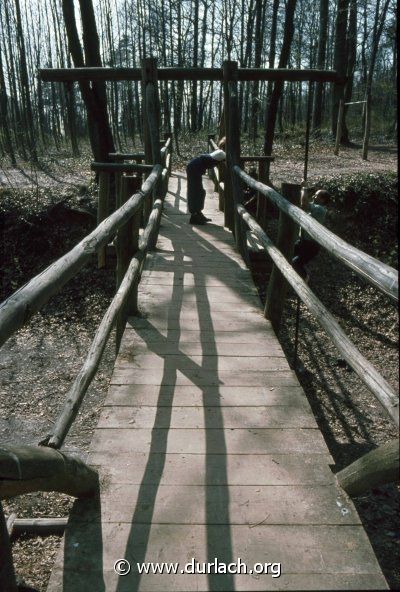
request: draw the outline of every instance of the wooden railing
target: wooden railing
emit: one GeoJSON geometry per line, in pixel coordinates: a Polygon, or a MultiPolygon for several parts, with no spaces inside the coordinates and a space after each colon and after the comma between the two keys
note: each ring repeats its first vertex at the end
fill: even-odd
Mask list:
{"type": "MultiPolygon", "coordinates": [[[[362,355],[327,309],[290,265],[293,254],[293,248],[299,226],[332,255],[394,301],[398,302],[398,274],[395,270],[347,243],[313,219],[299,208],[301,187],[288,184],[281,186],[285,196],[281,195],[266,182],[254,179],[241,168],[242,157],[240,153],[240,123],[237,88],[239,77],[237,62],[224,62],[224,95],[226,150],[226,163],[219,165],[212,175],[225,216],[225,224],[234,233],[237,249],[248,262],[247,243],[247,228],[249,228],[274,262],[269,282],[264,313],[271,321],[275,329],[279,328],[287,287],[291,286],[301,300],[325,330],[344,358],[374,395],[394,422],[399,425],[398,395],[367,359],[362,355]],[[279,208],[279,220],[277,246],[273,244],[265,232],[265,219],[261,221],[264,228],[243,207],[243,184],[258,192],[259,197],[279,208]]],[[[362,457],[340,472],[337,477],[343,488],[352,496],[378,484],[396,480],[399,473],[399,450],[397,442],[391,442],[362,457]]],[[[208,147],[210,151],[216,148],[213,136],[209,136],[208,147]]]]}
{"type": "MultiPolygon", "coordinates": [[[[119,188],[118,209],[99,224],[95,230],[87,236],[70,251],[6,300],[0,307],[1,344],[3,343],[36,312],[75,275],[92,256],[115,237],[117,260],[117,291],[98,328],[85,361],[68,394],[64,408],[57,421],[53,432],[40,443],[55,448],[60,448],[78,412],[84,396],[95,375],[108,339],[113,328],[117,323],[117,348],[128,314],[136,313],[137,289],[147,252],[155,247],[163,203],[166,194],[171,168],[171,141],[169,137],[161,151],[163,165],[158,164],[151,168],[150,174],[139,189],[129,197],[128,188],[133,179],[136,185],[139,179],[121,175],[117,184],[119,188]],[[141,237],[139,233],[139,222],[146,200],[151,200],[151,209],[141,237]],[[158,183],[158,192],[153,200],[152,193],[158,183]]],[[[18,458],[20,452],[14,447],[2,447],[0,459],[0,499],[3,492],[8,495],[30,486],[15,481],[7,482],[9,476],[1,471],[11,457],[18,458]]],[[[92,168],[104,175],[136,171],[136,165],[129,164],[122,169],[111,163],[104,164],[94,163],[92,168]]],[[[22,453],[27,471],[31,475],[28,450],[32,447],[23,447],[22,453]]],[[[45,463],[46,453],[32,449],[32,460],[39,454],[41,463],[45,463]]],[[[26,481],[19,465],[20,481],[26,481]]],[[[37,490],[37,483],[32,483],[33,490],[37,490]]],[[[53,457],[49,458],[54,465],[53,457]]]]}
{"type": "MultiPolygon", "coordinates": [[[[307,284],[295,271],[290,263],[299,226],[332,255],[394,301],[398,303],[398,275],[396,270],[350,245],[312,218],[299,208],[301,185],[282,184],[285,196],[281,195],[267,183],[251,178],[239,165],[248,158],[240,156],[240,132],[237,84],[239,80],[237,62],[224,62],[225,93],[224,100],[225,113],[226,163],[220,164],[211,174],[220,197],[220,209],[225,212],[225,224],[234,233],[237,249],[248,262],[247,243],[247,228],[253,233],[274,263],[269,282],[264,314],[270,319],[275,329],[279,328],[287,287],[291,287],[324,329],[347,362],[377,399],[394,422],[399,426],[399,399],[394,390],[375,368],[359,351],[340,326],[334,317],[311,290],[307,284]],[[254,189],[260,197],[277,207],[279,211],[279,219],[277,245],[272,242],[265,232],[265,220],[261,220],[264,229],[243,206],[243,184],[254,189]]],[[[384,445],[356,461],[337,474],[338,481],[349,494],[356,495],[371,487],[398,479],[399,469],[399,450],[397,440],[384,445]]],[[[216,149],[213,136],[208,137],[208,151],[216,149]]]]}
{"type": "MultiPolygon", "coordinates": [[[[218,192],[223,191],[225,209],[229,200],[235,209],[235,213],[245,225],[237,223],[233,227],[242,234],[235,236],[238,250],[243,253],[247,227],[256,237],[273,262],[273,271],[277,273],[271,273],[264,313],[273,323],[274,327],[278,329],[284,302],[287,284],[291,286],[301,300],[323,328],[344,358],[376,398],[393,421],[399,426],[399,399],[394,390],[376,369],[359,351],[340,326],[334,317],[312,291],[308,285],[295,271],[289,262],[292,256],[294,242],[299,226],[308,232],[313,239],[348,267],[386,294],[394,301],[398,301],[398,279],[396,270],[384,264],[342,240],[304,212],[271,187],[254,179],[244,172],[239,166],[235,165],[230,172],[248,186],[254,189],[280,209],[278,236],[278,243],[282,250],[275,246],[264,230],[253,216],[239,203],[233,204],[233,196],[226,194],[224,184],[221,189],[221,174],[215,169],[212,175],[218,192]]],[[[374,486],[399,479],[399,449],[397,440],[383,445],[362,457],[338,473],[337,478],[342,487],[351,495],[357,495],[374,486]]],[[[300,186],[285,185],[289,196],[300,194],[300,186]]],[[[222,175],[227,176],[229,172],[224,165],[219,165],[218,169],[224,168],[222,175]]],[[[214,149],[215,142],[209,138],[209,148],[214,149]]]]}
{"type": "MultiPolygon", "coordinates": [[[[331,314],[315,295],[304,281],[294,270],[287,260],[295,239],[295,233],[277,232],[287,240],[285,257],[279,249],[274,245],[258,222],[248,212],[240,202],[234,205],[236,214],[254,234],[274,262],[274,266],[291,286],[328,334],[344,358],[379,401],[386,411],[397,424],[399,423],[398,408],[398,397],[392,388],[373,366],[358,350],[345,333],[331,314]]],[[[279,223],[280,229],[289,220],[295,223],[295,229],[299,226],[308,232],[313,239],[344,264],[397,302],[398,298],[398,278],[396,270],[384,264],[349,244],[319,223],[272,188],[254,179],[244,172],[239,166],[235,165],[230,172],[249,187],[253,188],[279,208],[281,215],[279,223]]],[[[270,319],[274,326],[278,329],[284,303],[281,278],[275,286],[269,287],[265,311],[265,316],[270,319]],[[269,299],[276,304],[271,310],[269,299]]],[[[224,191],[224,206],[226,210],[228,199],[233,206],[232,196],[226,195],[225,186],[219,181],[221,174],[215,170],[213,176],[218,191],[224,191]]],[[[245,241],[245,228],[238,222],[234,227],[240,229],[241,236],[235,236],[238,249],[242,252],[245,241]]],[[[215,142],[209,138],[210,147],[214,149],[215,142]]],[[[225,166],[223,175],[229,174],[225,166]]],[[[297,186],[299,192],[301,187],[297,186]]]]}
{"type": "MultiPolygon", "coordinates": [[[[167,134],[165,141],[159,141],[157,80],[150,75],[143,86],[146,105],[145,152],[137,154],[119,154],[109,155],[117,162],[105,163],[92,163],[92,168],[99,176],[98,226],[71,250],[26,284],[0,305],[0,345],[24,325],[97,253],[99,266],[103,267],[106,262],[107,247],[112,239],[116,254],[117,291],[98,328],[81,369],[67,394],[64,406],[51,433],[40,442],[40,446],[28,446],[2,445],[0,449],[0,499],[36,491],[56,491],[79,497],[94,495],[98,490],[98,473],[82,461],[59,451],[78,412],[88,388],[95,375],[112,329],[116,326],[117,350],[128,315],[136,312],[138,287],[147,252],[155,247],[163,205],[171,172],[171,135],[167,134]],[[115,211],[110,214],[111,187],[115,198],[115,211]],[[144,182],[141,175],[148,175],[144,182]],[[140,225],[144,229],[140,235],[140,225]]],[[[0,588],[15,591],[16,587],[6,521],[0,503],[0,588]]]]}

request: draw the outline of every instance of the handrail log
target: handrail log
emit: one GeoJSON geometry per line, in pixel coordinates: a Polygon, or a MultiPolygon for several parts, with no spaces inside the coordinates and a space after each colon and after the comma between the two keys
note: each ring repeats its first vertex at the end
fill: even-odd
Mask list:
{"type": "Polygon", "coordinates": [[[240,157],[240,161],[243,162],[272,162],[276,159],[275,158],[274,156],[266,155],[257,155],[259,156],[253,155],[241,155],[240,157]]]}
{"type": "Polygon", "coordinates": [[[248,185],[261,193],[273,202],[278,208],[289,216],[303,228],[317,242],[331,254],[383,292],[396,302],[398,301],[398,275],[396,270],[351,245],[330,231],[298,207],[292,204],[271,187],[256,181],[236,165],[233,171],[248,185]]]}
{"type": "Polygon", "coordinates": [[[358,350],[329,311],[315,295],[273,243],[259,225],[243,206],[239,205],[237,210],[249,227],[256,235],[276,265],[298,295],[325,330],[345,359],[381,404],[398,426],[399,423],[398,398],[392,388],[373,366],[358,350]]]}
{"type": "Polygon", "coordinates": [[[139,241],[139,249],[132,259],[121,283],[97,330],[84,363],[67,394],[66,400],[63,409],[56,422],[53,432],[39,443],[57,449],[61,447],[80,408],[85,395],[96,373],[109,337],[119,313],[124,306],[131,293],[132,287],[138,280],[144,263],[148,248],[152,248],[154,234],[158,227],[157,225],[162,209],[162,201],[158,199],[154,202],[152,211],[145,229],[139,241]]]}
{"type": "Polygon", "coordinates": [[[132,153],[124,153],[116,152],[114,153],[109,153],[108,155],[111,159],[119,161],[124,160],[133,160],[138,159],[143,160],[145,156],[144,152],[132,153]]]}
{"type": "Polygon", "coordinates": [[[80,459],[48,448],[21,445],[17,446],[3,445],[0,449],[0,499],[37,491],[55,491],[77,497],[87,497],[95,494],[98,489],[98,475],[96,471],[88,466],[80,459]]]}
{"type": "Polygon", "coordinates": [[[357,496],[377,486],[396,481],[399,479],[399,441],[395,439],[364,455],[336,474],[339,483],[349,496],[357,496]]]}
{"type": "Polygon", "coordinates": [[[66,517],[26,518],[17,518],[15,514],[7,517],[7,528],[10,520],[9,537],[13,535],[28,534],[32,534],[38,536],[42,536],[55,535],[62,536],[68,523],[68,518],[66,517]]]}
{"type": "Polygon", "coordinates": [[[128,173],[141,172],[146,172],[151,171],[154,165],[150,164],[128,163],[110,163],[92,162],[90,167],[92,171],[98,171],[111,173],[112,172],[128,173]]]}
{"type": "Polygon", "coordinates": [[[155,165],[152,172],[143,184],[139,192],[133,195],[128,201],[105,220],[91,233],[80,242],[70,251],[52,264],[9,297],[0,306],[0,326],[1,330],[0,341],[0,346],[16,331],[21,327],[55,294],[60,291],[63,285],[73,277],[99,248],[109,242],[118,230],[138,209],[143,201],[151,192],[162,171],[161,165],[155,165]]]}
{"type": "MultiPolygon", "coordinates": [[[[82,67],[76,68],[39,69],[39,75],[42,81],[49,82],[59,82],[85,80],[107,80],[111,81],[134,80],[140,81],[142,77],[142,72],[140,68],[115,67],[82,67]]],[[[257,80],[274,81],[278,80],[295,81],[333,82],[339,84],[345,84],[346,77],[340,76],[332,70],[298,69],[239,68],[238,73],[238,80],[243,81],[257,80]]],[[[204,80],[223,81],[223,68],[174,68],[162,67],[157,69],[158,80],[204,80]]]]}

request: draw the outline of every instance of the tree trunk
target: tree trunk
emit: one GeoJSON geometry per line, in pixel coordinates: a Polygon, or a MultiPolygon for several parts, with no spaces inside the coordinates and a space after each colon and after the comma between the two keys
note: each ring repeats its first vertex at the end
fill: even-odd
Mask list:
{"type": "MultiPolygon", "coordinates": [[[[99,81],[90,83],[83,81],[79,83],[87,112],[90,141],[95,161],[106,162],[110,161],[109,152],[116,152],[107,113],[107,103],[105,82],[99,81]]],[[[93,8],[91,0],[80,0],[85,56],[84,60],[76,24],[73,0],[63,0],[63,14],[67,33],[69,48],[75,67],[92,66],[101,66],[99,44],[93,8]]]]}
{"type": "MultiPolygon", "coordinates": [[[[347,39],[347,54],[348,58],[347,65],[347,80],[344,92],[344,102],[351,102],[353,90],[354,70],[356,61],[357,41],[357,0],[350,0],[349,15],[349,21],[347,39]]],[[[349,108],[346,105],[344,108],[342,134],[341,142],[344,144],[350,145],[349,131],[346,122],[346,116],[349,108]]]]}
{"type": "MultiPolygon", "coordinates": [[[[319,21],[318,53],[317,56],[317,69],[325,69],[327,36],[328,30],[328,16],[329,0],[320,0],[319,21]]],[[[321,82],[317,82],[316,85],[314,98],[312,128],[317,133],[321,127],[323,116],[322,110],[323,106],[323,100],[324,84],[321,82]]]]}
{"type": "MultiPolygon", "coordinates": [[[[262,31],[263,4],[262,0],[256,0],[256,13],[255,36],[255,51],[254,68],[260,68],[261,64],[262,50],[263,46],[262,31]]],[[[259,81],[254,81],[252,85],[251,114],[250,134],[254,144],[257,136],[257,129],[259,106],[259,81]]]]}
{"type": "Polygon", "coordinates": [[[30,88],[27,64],[26,53],[19,0],[15,0],[16,16],[17,38],[19,53],[19,64],[20,74],[21,92],[24,109],[25,120],[27,136],[29,140],[30,157],[36,162],[37,157],[33,113],[30,92],[30,88]]]}
{"type": "MultiPolygon", "coordinates": [[[[349,0],[338,0],[336,24],[335,28],[334,55],[334,68],[339,76],[346,76],[347,60],[347,49],[346,36],[349,0]]],[[[333,91],[331,129],[333,137],[335,137],[337,127],[337,123],[340,101],[343,97],[343,85],[339,84],[334,84],[333,91]]]]}
{"type": "MultiPolygon", "coordinates": [[[[279,101],[281,97],[284,84],[284,81],[276,81],[274,84],[267,116],[266,125],[264,145],[264,154],[269,156],[272,152],[275,131],[275,127],[279,101]]],[[[288,63],[294,30],[294,16],[296,5],[296,0],[287,0],[286,15],[284,29],[284,35],[278,68],[286,68],[288,63]]]]}
{"type": "Polygon", "coordinates": [[[3,66],[2,57],[2,50],[0,45],[0,121],[2,130],[3,130],[5,142],[5,148],[10,158],[12,166],[16,166],[16,162],[14,150],[12,142],[8,119],[8,100],[6,88],[5,83],[3,66]]]}
{"type": "MultiPolygon", "coordinates": [[[[194,23],[193,46],[193,67],[198,67],[198,54],[199,32],[199,0],[194,0],[194,23]]],[[[194,80],[192,83],[191,110],[191,131],[196,133],[198,120],[197,117],[198,106],[197,97],[197,82],[194,80]]]]}

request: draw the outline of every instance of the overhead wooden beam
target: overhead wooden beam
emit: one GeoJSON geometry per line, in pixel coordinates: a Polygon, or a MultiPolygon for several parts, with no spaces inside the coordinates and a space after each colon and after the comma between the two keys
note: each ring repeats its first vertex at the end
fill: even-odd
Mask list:
{"type": "MultiPolygon", "coordinates": [[[[142,72],[140,68],[86,68],[40,69],[39,73],[41,80],[48,82],[57,82],[91,80],[104,80],[113,81],[134,80],[138,81],[142,80],[142,72]]],[[[245,81],[259,80],[270,81],[282,80],[287,81],[308,81],[344,83],[346,79],[338,76],[336,72],[331,70],[297,69],[274,69],[238,68],[238,81],[245,81]]],[[[158,80],[200,80],[223,81],[223,68],[157,68],[158,80]]]]}

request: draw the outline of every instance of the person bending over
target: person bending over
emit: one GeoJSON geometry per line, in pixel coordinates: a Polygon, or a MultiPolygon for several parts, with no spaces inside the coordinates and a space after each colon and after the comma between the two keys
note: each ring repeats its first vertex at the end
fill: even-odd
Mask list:
{"type": "Polygon", "coordinates": [[[205,174],[207,169],[214,168],[218,162],[225,160],[225,151],[218,149],[209,154],[203,154],[192,159],[188,164],[186,168],[187,174],[187,200],[189,212],[191,216],[189,220],[190,224],[203,225],[210,221],[203,213],[206,192],[203,187],[202,180],[202,175],[205,174]]]}
{"type": "MultiPolygon", "coordinates": [[[[320,245],[305,231],[301,229],[301,235],[295,244],[294,251],[294,256],[292,260],[292,265],[296,272],[306,281],[310,278],[306,266],[318,253],[320,249],[320,245]]],[[[331,202],[331,197],[328,191],[324,190],[318,190],[315,194],[313,200],[310,204],[304,204],[307,208],[308,205],[309,215],[320,223],[325,224],[327,218],[329,206],[331,202]]]]}

